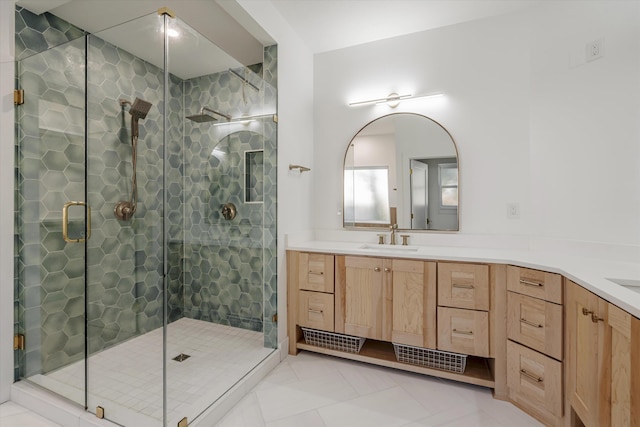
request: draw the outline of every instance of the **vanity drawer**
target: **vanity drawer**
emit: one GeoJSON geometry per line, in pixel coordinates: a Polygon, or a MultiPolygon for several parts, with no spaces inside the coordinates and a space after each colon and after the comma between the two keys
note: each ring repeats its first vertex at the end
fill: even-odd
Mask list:
{"type": "Polygon", "coordinates": [[[299,291],[299,298],[298,325],[315,329],[334,332],[334,294],[305,291],[299,291]]]}
{"type": "Polygon", "coordinates": [[[438,305],[441,306],[472,309],[477,310],[489,310],[489,269],[488,265],[455,263],[438,263],[438,305]]]}
{"type": "Polygon", "coordinates": [[[563,304],[563,295],[562,276],[558,274],[545,272],[526,268],[511,266],[507,266],[507,289],[519,293],[559,304],[563,304]]]}
{"type": "Polygon", "coordinates": [[[334,293],[334,256],[330,255],[311,253],[301,253],[299,261],[299,276],[298,285],[299,289],[330,293],[334,293]]]}
{"type": "Polygon", "coordinates": [[[507,313],[507,337],[512,340],[544,353],[558,360],[562,360],[563,352],[563,306],[513,292],[508,292],[507,313]]]}
{"type": "Polygon", "coordinates": [[[514,342],[508,341],[507,346],[507,382],[509,389],[510,399],[515,403],[549,425],[555,425],[557,418],[561,418],[563,413],[562,376],[562,363],[514,342]]]}
{"type": "Polygon", "coordinates": [[[438,333],[437,348],[441,350],[483,357],[489,357],[489,312],[443,307],[438,307],[437,312],[437,325],[438,333]]]}

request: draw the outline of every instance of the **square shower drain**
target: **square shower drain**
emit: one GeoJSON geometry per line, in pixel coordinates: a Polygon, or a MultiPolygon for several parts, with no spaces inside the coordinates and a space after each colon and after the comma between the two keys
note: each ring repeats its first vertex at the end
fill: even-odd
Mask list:
{"type": "Polygon", "coordinates": [[[183,361],[192,356],[182,353],[171,359],[180,362],[181,362],[183,361]]]}

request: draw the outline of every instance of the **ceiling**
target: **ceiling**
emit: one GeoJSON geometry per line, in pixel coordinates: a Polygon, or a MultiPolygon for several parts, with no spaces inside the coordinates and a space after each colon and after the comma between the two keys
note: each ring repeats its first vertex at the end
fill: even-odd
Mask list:
{"type": "MultiPolygon", "coordinates": [[[[151,13],[164,6],[169,7],[181,19],[215,44],[203,50],[204,42],[195,40],[193,46],[172,50],[179,57],[173,58],[171,72],[183,78],[188,78],[261,62],[263,46],[274,42],[234,0],[17,0],[17,4],[39,14],[47,11],[93,34],[115,26],[113,31],[100,33],[101,37],[156,65],[161,65],[161,60],[150,56],[158,50],[148,48],[157,44],[150,32],[136,27],[136,20],[129,24],[135,35],[124,31],[127,26],[120,24],[151,13]],[[198,55],[192,55],[197,48],[198,55]]],[[[272,4],[313,53],[320,53],[383,39],[521,10],[546,0],[271,0],[272,4]]]]}
{"type": "Polygon", "coordinates": [[[293,29],[303,40],[313,53],[320,53],[374,41],[451,25],[459,23],[517,11],[542,2],[539,0],[270,0],[293,29]]]}
{"type": "Polygon", "coordinates": [[[226,1],[202,0],[18,0],[17,4],[37,14],[49,12],[157,66],[162,67],[163,63],[162,36],[159,29],[158,8],[167,7],[180,19],[174,23],[182,37],[170,40],[170,72],[184,79],[205,75],[262,62],[263,50],[266,40],[257,38],[240,24],[223,6],[226,1]],[[185,31],[189,27],[197,29],[197,31],[185,31]]]}

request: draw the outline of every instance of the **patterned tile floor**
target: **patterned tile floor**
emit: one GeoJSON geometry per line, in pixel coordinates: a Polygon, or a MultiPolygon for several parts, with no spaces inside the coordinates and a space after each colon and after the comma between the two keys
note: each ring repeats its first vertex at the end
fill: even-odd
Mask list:
{"type": "MultiPolygon", "coordinates": [[[[169,324],[167,335],[167,356],[170,360],[182,353],[191,356],[182,362],[169,360],[167,375],[168,402],[167,407],[168,425],[174,425],[185,416],[190,420],[200,413],[271,353],[272,349],[264,348],[262,333],[186,318],[169,324]]],[[[162,359],[162,329],[157,329],[91,356],[88,361],[89,408],[104,407],[106,418],[121,423],[134,421],[136,427],[159,426],[163,416],[162,405],[162,359]]],[[[30,378],[34,382],[65,396],[76,402],[84,402],[84,362],[78,362],[51,373],[30,378]]]]}
{"type": "MultiPolygon", "coordinates": [[[[289,356],[281,363],[217,423],[216,427],[383,427],[401,426],[406,427],[436,426],[445,427],[541,427],[539,423],[509,403],[492,399],[489,389],[424,376],[306,352],[302,352],[297,356],[289,356]]],[[[15,404],[9,403],[0,406],[0,426],[5,427],[57,427],[37,417],[28,418],[28,413],[21,412],[20,424],[11,423],[15,404]]],[[[138,425],[127,423],[129,427],[138,425]]]]}

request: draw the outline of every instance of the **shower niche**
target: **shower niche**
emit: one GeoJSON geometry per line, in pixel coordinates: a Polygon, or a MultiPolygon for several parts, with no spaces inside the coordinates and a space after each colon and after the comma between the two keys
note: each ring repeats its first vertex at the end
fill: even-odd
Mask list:
{"type": "Polygon", "coordinates": [[[262,203],[264,200],[264,163],[263,165],[264,150],[256,150],[254,151],[246,151],[244,156],[245,160],[245,203],[262,203]]]}
{"type": "Polygon", "coordinates": [[[264,46],[262,63],[242,64],[216,46],[188,24],[164,9],[91,35],[48,13],[39,16],[17,7],[17,81],[27,100],[17,110],[16,159],[16,332],[26,336],[26,349],[16,351],[16,380],[33,382],[92,411],[103,407],[105,418],[121,425],[174,426],[185,417],[192,423],[277,347],[276,304],[276,141],[277,46],[264,46]],[[36,24],[53,26],[69,38],[60,44],[41,48],[20,35],[36,24]],[[236,206],[236,218],[224,220],[220,208],[229,202],[236,206]],[[149,36],[141,51],[124,41],[149,36]],[[215,56],[205,69],[188,65],[215,56]],[[62,238],[66,229],[72,236],[71,242],[62,238]]]}

